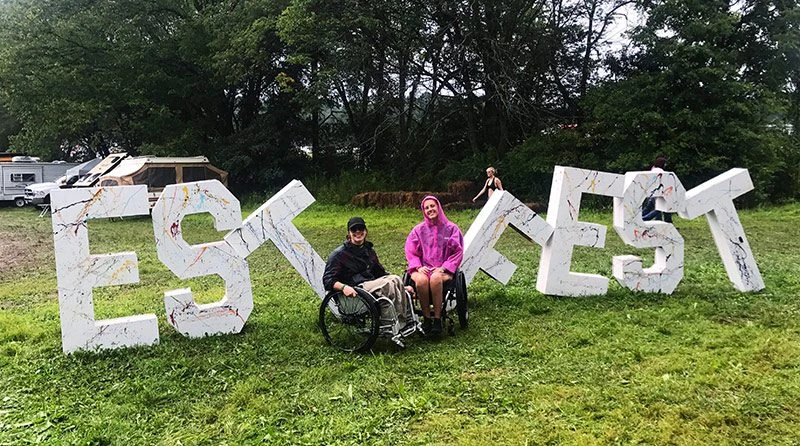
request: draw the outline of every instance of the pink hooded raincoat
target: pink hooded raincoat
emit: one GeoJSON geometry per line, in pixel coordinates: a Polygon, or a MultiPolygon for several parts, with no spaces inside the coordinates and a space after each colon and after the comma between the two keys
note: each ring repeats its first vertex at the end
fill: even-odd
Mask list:
{"type": "Polygon", "coordinates": [[[425,196],[420,205],[420,209],[425,201],[431,199],[436,202],[438,209],[438,216],[436,220],[431,220],[423,213],[425,220],[414,227],[408,236],[405,245],[405,251],[409,273],[416,271],[421,266],[432,268],[442,267],[452,274],[458,269],[463,258],[463,236],[457,225],[446,218],[439,200],[432,196],[425,196]]]}

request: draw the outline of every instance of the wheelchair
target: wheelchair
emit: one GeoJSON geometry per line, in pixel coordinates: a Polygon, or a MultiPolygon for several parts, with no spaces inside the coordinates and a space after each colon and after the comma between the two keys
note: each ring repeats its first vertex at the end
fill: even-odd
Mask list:
{"type": "MultiPolygon", "coordinates": [[[[443,297],[443,302],[441,316],[446,325],[447,332],[451,335],[455,334],[455,323],[452,314],[456,313],[459,323],[460,329],[466,329],[468,326],[469,315],[468,306],[467,287],[465,277],[463,271],[457,270],[453,276],[453,279],[444,284],[443,297]]],[[[403,277],[403,281],[404,285],[409,285],[416,289],[416,285],[411,278],[410,274],[406,272],[403,277]]],[[[417,309],[418,317],[422,315],[421,309],[417,309]]]]}
{"type": "Polygon", "coordinates": [[[320,305],[318,322],[325,340],[331,345],[346,352],[360,352],[369,351],[379,337],[389,339],[402,348],[406,347],[402,341],[415,333],[423,334],[422,327],[418,314],[414,310],[412,297],[408,292],[404,292],[407,310],[405,326],[401,327],[393,304],[389,298],[381,296],[374,296],[369,292],[359,287],[353,287],[358,295],[354,297],[347,297],[339,291],[333,291],[327,294],[320,305]],[[382,319],[381,314],[382,307],[390,317],[382,319]]]}

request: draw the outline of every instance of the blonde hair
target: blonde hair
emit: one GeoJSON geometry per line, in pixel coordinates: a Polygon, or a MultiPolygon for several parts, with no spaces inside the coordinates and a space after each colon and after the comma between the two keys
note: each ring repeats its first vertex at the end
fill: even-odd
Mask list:
{"type": "Polygon", "coordinates": [[[487,171],[491,170],[492,174],[496,174],[497,173],[495,168],[491,166],[490,166],[486,169],[487,171]]]}

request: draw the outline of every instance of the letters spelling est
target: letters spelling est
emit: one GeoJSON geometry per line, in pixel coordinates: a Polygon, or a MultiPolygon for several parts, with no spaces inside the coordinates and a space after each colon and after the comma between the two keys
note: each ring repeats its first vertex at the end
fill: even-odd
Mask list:
{"type": "MultiPolygon", "coordinates": [[[[672,224],[656,221],[642,221],[641,206],[646,197],[656,197],[656,209],[692,219],[705,214],[729,279],[739,291],[756,291],[765,287],[732,200],[754,188],[747,169],[732,169],[687,192],[673,172],[629,172],[624,175],[569,167],[555,166],[546,221],[506,191],[493,194],[465,235],[465,252],[462,267],[468,284],[480,270],[506,285],[517,267],[493,248],[508,225],[542,248],[536,287],[542,293],[565,296],[601,295],[607,293],[608,279],[599,275],[570,272],[573,246],[604,247],[607,226],[578,221],[582,193],[613,197],[613,228],[626,244],[639,248],[655,248],[654,265],[643,269],[641,258],[630,255],[612,257],[612,275],[623,286],[636,291],[672,293],[683,276],[684,240],[672,224]]],[[[165,291],[165,306],[168,323],[185,336],[196,337],[240,332],[254,307],[247,256],[270,239],[320,298],[325,295],[321,280],[325,262],[292,223],[292,219],[315,201],[304,185],[295,179],[243,221],[239,201],[220,183],[214,180],[167,186],[151,211],[158,258],[181,279],[217,274],[225,281],[225,294],[218,302],[197,305],[189,288],[165,291]],[[211,213],[217,231],[230,230],[221,241],[190,245],[182,238],[181,221],[188,214],[211,213]]],[[[53,191],[51,202],[63,351],[110,349],[158,343],[159,338],[156,314],[146,314],[95,321],[92,289],[98,287],[139,282],[137,253],[90,254],[87,221],[99,218],[145,215],[149,213],[146,185],[53,191]]]]}

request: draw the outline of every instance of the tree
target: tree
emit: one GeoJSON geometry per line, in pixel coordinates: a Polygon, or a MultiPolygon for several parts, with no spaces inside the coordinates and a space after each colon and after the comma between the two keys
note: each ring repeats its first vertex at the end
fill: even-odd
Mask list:
{"type": "Polygon", "coordinates": [[[660,152],[671,158],[671,166],[690,186],[711,175],[736,166],[750,168],[757,186],[755,198],[759,201],[776,194],[783,175],[796,175],[797,163],[787,163],[786,155],[793,151],[796,160],[796,147],[792,148],[786,132],[771,125],[774,116],[784,116],[784,103],[767,76],[758,77],[753,70],[760,58],[743,58],[748,41],[741,38],[740,31],[748,28],[747,15],[733,9],[727,1],[666,0],[653,3],[646,25],[638,30],[633,39],[641,49],[634,62],[635,72],[625,80],[607,85],[595,91],[589,103],[594,121],[587,129],[595,140],[594,147],[608,160],[610,169],[623,170],[644,168],[660,152]]]}
{"type": "Polygon", "coordinates": [[[9,151],[11,147],[10,144],[9,137],[19,131],[20,125],[18,121],[12,117],[2,105],[0,105],[0,152],[5,152],[9,151]]]}
{"type": "Polygon", "coordinates": [[[635,4],[633,0],[587,0],[575,2],[560,0],[551,0],[549,4],[548,17],[548,36],[550,40],[549,48],[553,52],[548,59],[548,72],[567,119],[573,122],[581,121],[583,114],[580,105],[594,81],[598,80],[598,71],[609,48],[608,30],[619,18],[623,18],[627,8],[635,4]]]}
{"type": "Polygon", "coordinates": [[[382,167],[397,161],[398,146],[407,142],[410,122],[413,118],[413,105],[421,77],[414,63],[420,55],[424,12],[424,3],[412,0],[365,2],[346,0],[327,2],[315,0],[295,0],[284,11],[279,22],[280,36],[292,46],[294,60],[304,63],[307,68],[304,78],[296,80],[307,86],[306,94],[298,97],[311,112],[313,129],[312,148],[314,158],[329,172],[338,171],[338,166],[331,164],[335,152],[343,149],[353,154],[353,160],[363,168],[367,166],[382,167]]]}
{"type": "Polygon", "coordinates": [[[60,145],[68,147],[81,142],[87,144],[90,150],[102,154],[115,145],[134,152],[141,142],[139,128],[143,121],[157,122],[165,118],[163,109],[152,107],[147,98],[147,94],[156,94],[154,83],[168,80],[152,61],[158,60],[158,47],[168,36],[175,12],[164,9],[159,12],[154,4],[151,10],[140,10],[132,4],[124,2],[112,5],[88,1],[50,2],[30,0],[3,2],[0,40],[5,50],[0,61],[0,78],[6,86],[5,101],[10,111],[20,117],[23,127],[15,142],[33,153],[52,150],[60,145]]]}
{"type": "MultiPolygon", "coordinates": [[[[283,42],[276,36],[274,26],[283,4],[269,0],[250,2],[153,0],[145,2],[126,0],[111,3],[88,0],[11,0],[0,3],[0,83],[4,86],[2,97],[10,112],[19,117],[22,127],[14,143],[30,152],[87,150],[102,155],[113,149],[161,155],[206,155],[223,167],[232,167],[235,182],[236,166],[225,166],[233,158],[216,154],[219,144],[237,145],[235,135],[262,122],[261,114],[276,113],[288,120],[297,120],[294,107],[280,108],[272,104],[287,104],[280,80],[295,75],[298,67],[286,61],[283,42]]],[[[298,126],[273,127],[282,152],[294,150],[298,126]]]]}

